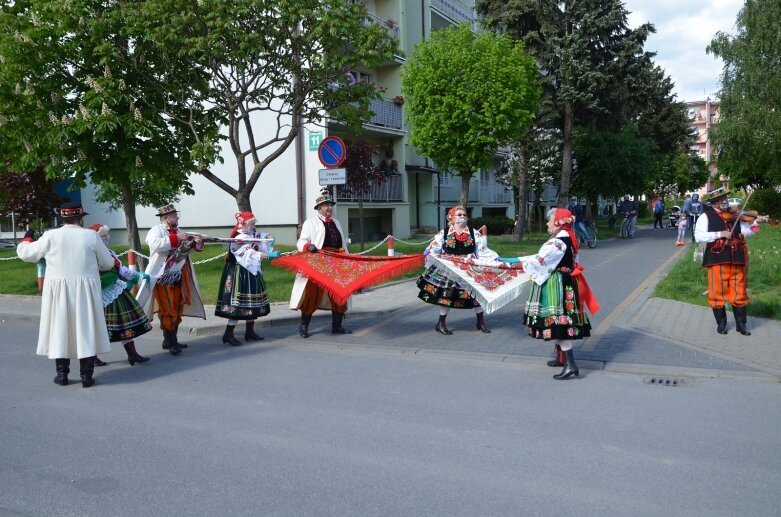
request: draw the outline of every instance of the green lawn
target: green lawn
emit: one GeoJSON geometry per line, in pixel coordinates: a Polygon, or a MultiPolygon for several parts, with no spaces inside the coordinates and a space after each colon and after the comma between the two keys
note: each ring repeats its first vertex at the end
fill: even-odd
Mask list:
{"type": "MultiPolygon", "coordinates": [[[[750,315],[781,320],[781,227],[773,227],[763,224],[760,233],[747,241],[750,252],[750,259],[748,293],[751,300],[748,311],[750,315]]],[[[695,247],[691,245],[684,257],[678,262],[663,281],[657,285],[654,296],[686,302],[707,307],[707,297],[703,293],[707,290],[706,273],[699,263],[692,260],[695,247]]]]}
{"type": "MultiPolygon", "coordinates": [[[[208,304],[215,304],[224,261],[219,258],[206,262],[198,263],[207,259],[225,255],[225,245],[211,244],[206,246],[204,252],[192,255],[199,284],[204,302],[208,304]]],[[[0,294],[11,294],[34,295],[38,294],[35,264],[29,264],[17,259],[13,260],[0,261],[0,294]]],[[[489,236],[489,246],[502,256],[516,256],[534,254],[548,235],[533,234],[519,244],[514,243],[511,236],[489,236]]],[[[263,269],[269,296],[272,302],[284,301],[289,299],[293,283],[294,275],[286,270],[274,266],[264,260],[263,269]]],[[[420,238],[409,241],[421,243],[414,245],[406,244],[396,241],[395,248],[397,254],[408,254],[421,253],[430,240],[420,238]]],[[[0,259],[16,256],[15,250],[11,249],[0,250],[0,259]]],[[[369,254],[376,255],[387,255],[387,248],[385,244],[369,254]]],[[[405,274],[409,279],[420,275],[422,268],[405,274]]],[[[114,251],[121,254],[128,248],[124,246],[111,246],[114,251]]],[[[276,246],[281,252],[290,251],[292,247],[276,246]]],[[[352,252],[359,252],[359,246],[354,243],[350,248],[352,252]]],[[[365,248],[369,249],[378,243],[365,243],[365,248]]],[[[148,255],[148,250],[145,246],[141,253],[148,255]]],[[[127,264],[127,255],[122,257],[123,263],[127,264]]]]}

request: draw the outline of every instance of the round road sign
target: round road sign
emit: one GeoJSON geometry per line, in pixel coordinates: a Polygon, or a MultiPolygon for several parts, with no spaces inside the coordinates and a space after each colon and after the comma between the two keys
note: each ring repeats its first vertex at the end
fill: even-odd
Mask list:
{"type": "Polygon", "coordinates": [[[318,149],[318,157],[325,168],[337,168],[345,161],[347,152],[345,144],[339,137],[333,136],[329,136],[322,140],[318,149]]]}

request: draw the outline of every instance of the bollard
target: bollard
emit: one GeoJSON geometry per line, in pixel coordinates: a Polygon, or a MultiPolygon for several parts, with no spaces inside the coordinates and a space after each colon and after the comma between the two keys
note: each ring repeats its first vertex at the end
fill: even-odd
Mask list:
{"type": "Polygon", "coordinates": [[[395,256],[394,241],[394,240],[393,236],[388,236],[387,239],[387,252],[388,256],[395,256]]]}
{"type": "MultiPolygon", "coordinates": [[[[136,258],[135,253],[131,250],[128,254],[128,268],[133,271],[139,271],[136,263],[136,258]]],[[[138,289],[138,285],[137,283],[132,286],[131,292],[134,297],[137,293],[138,289]]]]}
{"type": "Polygon", "coordinates": [[[482,236],[487,236],[488,232],[487,226],[485,225],[483,225],[479,230],[482,236]]]}
{"type": "Polygon", "coordinates": [[[44,259],[42,259],[37,262],[36,266],[37,274],[37,282],[39,291],[42,291],[44,283],[46,264],[44,259]]]}

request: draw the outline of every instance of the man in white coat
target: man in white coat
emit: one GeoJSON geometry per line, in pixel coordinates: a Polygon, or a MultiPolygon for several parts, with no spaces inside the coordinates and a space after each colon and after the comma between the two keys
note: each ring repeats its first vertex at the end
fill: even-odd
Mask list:
{"type": "Polygon", "coordinates": [[[140,287],[137,297],[151,322],[154,313],[157,311],[164,337],[162,348],[174,355],[179,354],[188,345],[178,342],[177,332],[183,316],[190,316],[207,319],[193,265],[189,255],[193,251],[199,252],[204,250],[203,238],[199,236],[191,236],[179,228],[179,219],[178,212],[172,203],[158,209],[161,224],[151,227],[145,239],[150,248],[150,259],[145,271],[151,278],[151,282],[145,282],[140,287]]]}
{"type": "MultiPolygon", "coordinates": [[[[297,250],[302,251],[315,252],[319,249],[327,249],[347,253],[347,243],[341,225],[337,219],[333,218],[333,208],[335,202],[326,186],[315,200],[314,209],[318,213],[304,222],[297,244],[297,250]]],[[[300,337],[309,338],[308,327],[313,313],[318,309],[330,309],[332,313],[332,333],[339,334],[348,334],[352,332],[342,326],[344,316],[349,307],[349,302],[343,306],[335,303],[329,296],[326,290],[310,281],[299,273],[296,277],[291,295],[290,308],[301,311],[301,320],[299,330],[300,337]]]]}
{"type": "Polygon", "coordinates": [[[53,381],[60,386],[68,385],[70,358],[79,358],[82,387],[93,386],[94,359],[97,353],[105,353],[110,351],[109,337],[107,332],[103,308],[100,276],[99,272],[116,268],[115,260],[96,232],[83,228],[83,217],[87,214],[79,203],[66,203],[58,210],[64,226],[45,232],[37,242],[31,229],[17,247],[17,254],[23,261],[34,263],[43,258],[46,262],[46,280],[43,286],[40,325],[37,353],[55,360],[57,374],[53,381]]]}

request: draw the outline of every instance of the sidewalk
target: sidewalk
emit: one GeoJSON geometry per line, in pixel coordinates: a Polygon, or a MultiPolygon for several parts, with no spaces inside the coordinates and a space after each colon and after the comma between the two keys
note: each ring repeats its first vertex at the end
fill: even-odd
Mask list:
{"type": "MultiPolygon", "coordinates": [[[[781,378],[781,355],[774,344],[781,333],[781,322],[748,316],[748,327],[753,335],[746,337],[736,332],[731,314],[728,335],[717,335],[715,322],[710,308],[657,298],[648,298],[647,293],[622,314],[621,323],[614,323],[597,346],[589,346],[589,340],[575,346],[581,348],[582,368],[686,375],[688,369],[701,375],[745,374],[763,377],[781,378]],[[682,355],[681,347],[691,352],[682,355]]],[[[446,338],[434,333],[429,307],[418,300],[414,280],[410,279],[363,291],[353,296],[353,305],[349,314],[349,326],[356,332],[340,341],[339,346],[409,348],[461,355],[468,349],[487,359],[494,355],[499,360],[538,360],[549,351],[538,346],[515,346],[524,337],[515,320],[511,328],[497,328],[493,334],[465,333],[458,320],[459,332],[446,338]],[[394,325],[407,325],[413,318],[425,319],[425,326],[413,323],[418,333],[425,332],[426,346],[418,348],[414,343],[401,342],[391,337],[381,341],[382,345],[370,344],[368,333],[392,331],[394,325]],[[470,342],[468,346],[459,346],[465,339],[470,342]]],[[[20,318],[37,320],[40,313],[40,297],[0,295],[0,319],[20,318]]],[[[257,320],[256,328],[290,327],[274,333],[277,338],[297,338],[298,312],[289,310],[287,303],[275,303],[269,316],[257,320]]],[[[195,338],[223,333],[227,320],[214,316],[214,306],[206,306],[207,319],[185,318],[180,328],[180,337],[195,338]]],[[[326,330],[330,322],[330,312],[320,311],[314,316],[311,326],[326,330]]],[[[313,344],[338,339],[325,331],[305,342],[313,344]]],[[[498,314],[489,321],[498,323],[509,318],[498,314]]],[[[513,307],[511,318],[517,319],[517,307],[513,307]]],[[[457,318],[465,319],[463,312],[457,318]]]]}

